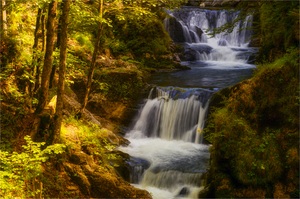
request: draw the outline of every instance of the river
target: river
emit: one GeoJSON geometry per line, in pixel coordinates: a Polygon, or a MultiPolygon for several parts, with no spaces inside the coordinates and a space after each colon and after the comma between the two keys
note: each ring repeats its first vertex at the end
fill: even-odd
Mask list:
{"type": "Polygon", "coordinates": [[[185,7],[177,11],[169,12],[170,17],[165,20],[165,27],[174,41],[184,47],[184,51],[181,64],[190,67],[190,70],[154,74],[151,81],[155,86],[150,92],[148,98],[144,100],[139,111],[133,120],[126,137],[130,142],[129,146],[119,148],[130,155],[132,159],[128,162],[131,166],[131,183],[138,187],[148,190],[155,199],[186,198],[196,198],[203,187],[203,174],[207,170],[209,162],[209,145],[203,143],[203,129],[205,125],[205,120],[209,106],[209,100],[214,92],[237,83],[251,76],[254,68],[252,57],[257,49],[248,47],[251,36],[251,31],[252,17],[248,16],[245,20],[237,23],[232,32],[227,34],[223,33],[218,34],[213,37],[207,36],[212,29],[218,27],[235,19],[240,13],[222,10],[215,11],[189,7],[185,7]]]}

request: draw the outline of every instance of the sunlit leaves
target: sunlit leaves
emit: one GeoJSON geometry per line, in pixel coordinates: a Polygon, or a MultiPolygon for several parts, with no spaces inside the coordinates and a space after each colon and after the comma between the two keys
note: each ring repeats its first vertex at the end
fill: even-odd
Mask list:
{"type": "Polygon", "coordinates": [[[12,152],[14,153],[9,153],[5,151],[0,151],[0,197],[8,198],[15,197],[22,197],[22,198],[35,196],[34,195],[42,190],[32,190],[30,191],[28,183],[33,180],[35,181],[42,173],[42,163],[46,161],[48,158],[54,154],[60,154],[64,153],[65,149],[65,145],[61,144],[57,144],[49,146],[43,150],[40,148],[46,144],[44,142],[38,143],[31,140],[30,136],[24,136],[27,144],[22,146],[24,150],[22,153],[12,152]]]}
{"type": "Polygon", "coordinates": [[[92,32],[95,27],[96,27],[99,20],[97,12],[97,7],[86,4],[82,1],[76,1],[70,8],[70,17],[69,30],[72,31],[81,32],[88,31],[92,32]]]}

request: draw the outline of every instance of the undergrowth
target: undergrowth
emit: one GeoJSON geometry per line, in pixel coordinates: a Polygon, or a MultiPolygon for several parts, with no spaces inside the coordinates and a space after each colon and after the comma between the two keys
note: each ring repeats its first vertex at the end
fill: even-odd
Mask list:
{"type": "Polygon", "coordinates": [[[46,144],[44,142],[40,143],[34,142],[31,140],[30,136],[25,136],[26,144],[22,146],[24,150],[20,153],[14,152],[0,151],[0,198],[10,198],[19,197],[23,198],[34,197],[40,197],[42,190],[41,181],[41,177],[43,174],[43,168],[42,164],[46,162],[49,158],[54,157],[58,154],[61,154],[65,152],[65,145],[61,144],[57,144],[49,146],[42,150],[42,146],[46,144]]]}

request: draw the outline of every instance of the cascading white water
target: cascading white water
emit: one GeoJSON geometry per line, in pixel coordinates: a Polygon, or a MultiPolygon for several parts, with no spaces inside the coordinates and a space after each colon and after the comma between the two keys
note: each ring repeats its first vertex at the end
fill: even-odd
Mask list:
{"type": "Polygon", "coordinates": [[[185,43],[185,54],[188,56],[187,61],[197,60],[207,62],[211,62],[215,65],[225,61],[225,66],[233,65],[234,67],[243,65],[246,67],[251,67],[248,63],[250,55],[254,53],[247,50],[253,50],[247,48],[251,38],[251,33],[250,28],[252,25],[252,16],[250,15],[246,17],[243,21],[238,21],[231,32],[229,33],[222,32],[217,34],[212,37],[210,35],[213,31],[213,29],[221,27],[226,24],[235,21],[238,17],[239,13],[238,11],[216,10],[207,10],[196,8],[185,8],[175,11],[169,12],[170,17],[165,19],[165,26],[170,35],[175,42],[185,43]]]}
{"type": "Polygon", "coordinates": [[[147,190],[154,194],[154,198],[158,198],[187,197],[191,198],[196,197],[201,188],[202,178],[202,173],[206,170],[209,157],[208,146],[202,144],[202,130],[204,126],[205,118],[210,97],[213,92],[205,89],[188,89],[168,87],[164,88],[156,88],[151,91],[143,107],[140,111],[132,129],[126,134],[126,138],[132,143],[127,147],[122,147],[119,149],[135,157],[129,162],[135,173],[131,178],[133,183],[138,183],[138,186],[147,190]]]}
{"type": "Polygon", "coordinates": [[[192,70],[168,73],[169,77],[173,78],[173,85],[189,87],[204,87],[208,89],[162,87],[153,89],[149,94],[138,114],[130,130],[125,134],[130,143],[128,147],[119,147],[122,152],[128,153],[131,157],[128,163],[131,169],[131,182],[136,186],[147,190],[152,194],[154,199],[187,198],[197,198],[202,184],[202,175],[207,169],[209,158],[209,145],[202,144],[205,119],[210,97],[215,89],[233,84],[237,78],[239,82],[241,74],[248,75],[247,71],[256,66],[247,63],[252,52],[250,48],[246,48],[249,42],[251,34],[246,28],[252,24],[252,17],[248,16],[245,22],[239,22],[230,34],[221,33],[212,38],[206,34],[211,30],[237,18],[238,12],[204,10],[197,8],[185,8],[169,13],[172,17],[165,20],[166,28],[174,41],[183,45],[185,49],[185,60],[192,70]]]}
{"type": "MultiPolygon", "coordinates": [[[[159,137],[163,139],[170,140],[183,140],[183,141],[199,143],[202,140],[201,133],[204,126],[204,118],[208,107],[208,103],[204,104],[199,100],[197,100],[197,95],[192,95],[187,98],[183,98],[175,99],[170,95],[172,90],[165,91],[161,89],[157,89],[157,97],[153,99],[148,99],[145,104],[140,114],[139,118],[133,128],[129,134],[137,138],[140,137],[159,137]]],[[[188,89],[188,92],[196,92],[196,89],[188,89]]]]}
{"type": "MultiPolygon", "coordinates": [[[[180,42],[195,43],[207,43],[221,45],[221,46],[225,45],[234,46],[247,47],[250,41],[251,36],[251,32],[248,28],[252,26],[252,15],[247,16],[244,21],[238,21],[235,25],[232,31],[228,33],[224,32],[217,34],[212,38],[209,36],[215,28],[219,28],[228,23],[230,23],[238,19],[239,13],[238,11],[216,10],[206,10],[195,8],[188,8],[188,10],[183,9],[171,12],[170,10],[169,15],[175,19],[176,23],[180,23],[184,30],[184,37],[186,40],[180,42]],[[188,14],[185,13],[188,12],[188,14]]],[[[179,38],[176,38],[176,34],[173,32],[170,22],[170,18],[166,18],[165,23],[166,29],[170,34],[174,41],[178,41],[179,38]]]]}

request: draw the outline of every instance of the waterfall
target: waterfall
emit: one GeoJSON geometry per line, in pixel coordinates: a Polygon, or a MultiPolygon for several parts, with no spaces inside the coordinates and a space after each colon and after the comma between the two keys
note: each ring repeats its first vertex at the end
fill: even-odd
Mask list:
{"type": "Polygon", "coordinates": [[[153,88],[150,92],[147,99],[145,99],[131,126],[125,136],[131,143],[127,146],[118,149],[130,155],[128,162],[131,172],[130,182],[135,186],[149,191],[155,199],[184,198],[198,198],[199,193],[203,188],[203,175],[208,167],[209,157],[209,146],[203,143],[203,130],[211,95],[217,90],[234,84],[249,76],[255,66],[250,63],[250,57],[256,51],[248,46],[252,34],[248,29],[252,22],[252,16],[247,16],[245,20],[238,22],[230,34],[220,33],[211,38],[209,34],[214,28],[219,27],[238,18],[239,12],[220,10],[216,11],[197,8],[185,7],[179,10],[169,12],[170,17],[165,20],[165,26],[172,39],[184,47],[184,51],[181,64],[190,66],[190,70],[178,71],[170,73],[157,73],[151,82],[161,86],[153,88]]]}
{"type": "Polygon", "coordinates": [[[252,16],[250,15],[246,17],[243,21],[238,21],[233,28],[232,32],[228,33],[223,32],[217,34],[213,37],[210,36],[215,28],[221,27],[238,19],[239,13],[238,11],[217,10],[208,10],[186,7],[179,10],[173,11],[169,11],[169,17],[164,20],[165,27],[174,42],[180,43],[184,43],[185,53],[184,61],[192,61],[196,60],[203,61],[218,61],[236,63],[248,63],[252,54],[256,52],[255,50],[247,48],[249,44],[251,37],[252,16]]]}
{"type": "MultiPolygon", "coordinates": [[[[202,132],[204,125],[204,121],[208,106],[208,99],[212,92],[204,89],[188,89],[168,87],[166,88],[155,88],[156,97],[147,99],[146,103],[142,109],[134,126],[128,134],[133,137],[157,137],[168,140],[181,140],[189,142],[200,143],[202,140],[202,132]]],[[[153,91],[150,91],[151,95],[153,95],[153,91]]]]}
{"type": "Polygon", "coordinates": [[[204,125],[210,97],[214,91],[205,89],[195,88],[157,87],[151,90],[148,97],[145,101],[139,112],[131,130],[126,134],[126,138],[130,141],[129,147],[122,147],[119,149],[133,156],[129,161],[131,172],[131,182],[135,183],[139,186],[148,190],[155,189],[154,193],[159,194],[159,196],[153,198],[171,198],[175,195],[187,197],[196,197],[202,183],[202,175],[206,170],[209,157],[208,146],[202,144],[203,136],[202,132],[204,125]],[[164,197],[160,194],[166,195],[164,197]]]}
{"type": "MultiPolygon", "coordinates": [[[[192,43],[210,43],[206,40],[209,39],[208,34],[212,33],[213,29],[218,28],[237,19],[239,15],[239,11],[215,10],[206,10],[198,8],[184,8],[173,12],[169,11],[170,17],[166,18],[165,21],[166,30],[167,30],[172,38],[176,42],[182,42],[178,37],[175,37],[180,34],[173,32],[184,30],[183,32],[184,38],[188,38],[183,42],[192,43]],[[177,28],[175,29],[171,26],[175,24],[181,25],[183,29],[177,28]]],[[[246,46],[249,44],[251,37],[251,33],[250,28],[252,25],[252,16],[250,15],[245,18],[245,21],[238,21],[235,25],[232,32],[228,33],[223,32],[215,35],[215,36],[211,42],[213,41],[221,46],[225,45],[236,46],[246,46]]]]}

